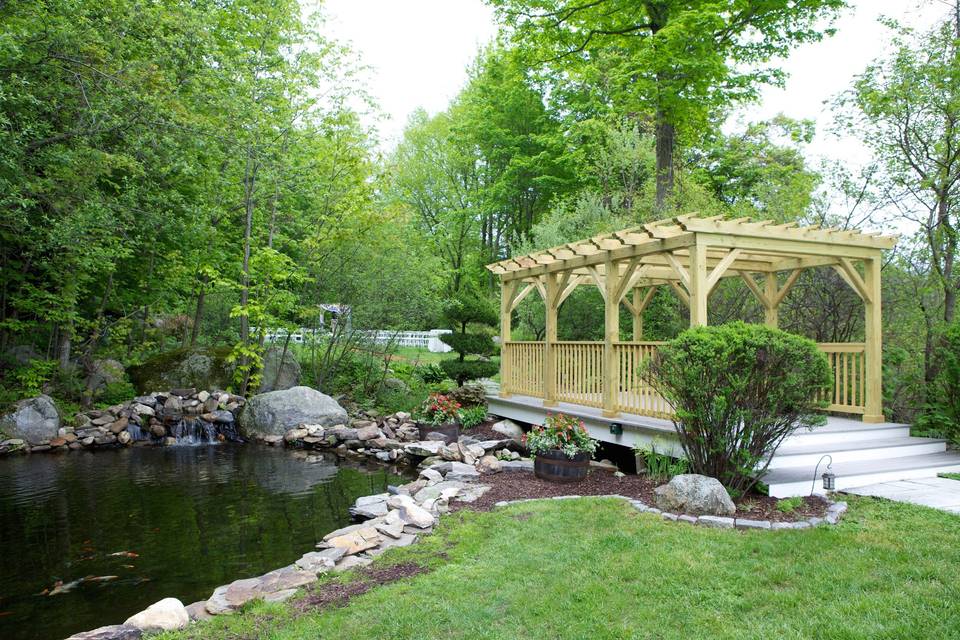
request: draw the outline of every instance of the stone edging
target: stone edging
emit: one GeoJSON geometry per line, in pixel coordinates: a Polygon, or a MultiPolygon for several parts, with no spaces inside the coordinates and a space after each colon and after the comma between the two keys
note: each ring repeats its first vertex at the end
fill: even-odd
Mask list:
{"type": "Polygon", "coordinates": [[[510,505],[542,500],[555,500],[585,498],[615,498],[627,501],[639,512],[660,515],[665,520],[721,529],[762,530],[795,530],[812,528],[823,524],[836,525],[847,510],[847,503],[843,501],[836,502],[826,498],[829,504],[825,518],[811,517],[805,520],[793,522],[778,522],[763,520],[706,515],[696,516],[666,512],[648,505],[640,500],[616,494],[606,495],[578,495],[556,496],[549,498],[529,498],[498,502],[493,505],[498,508],[510,505]]]}

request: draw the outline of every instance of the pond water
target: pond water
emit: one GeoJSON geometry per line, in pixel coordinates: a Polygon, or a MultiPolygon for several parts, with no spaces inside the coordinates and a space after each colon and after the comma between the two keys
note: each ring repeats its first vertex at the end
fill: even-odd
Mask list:
{"type": "Polygon", "coordinates": [[[346,466],[338,460],[260,446],[226,444],[211,446],[137,447],[126,450],[21,456],[0,460],[0,638],[7,640],[54,640],[103,625],[117,623],[165,596],[179,597],[185,604],[208,597],[216,586],[285,566],[312,548],[326,533],[349,522],[348,508],[357,497],[379,492],[404,480],[385,467],[346,466]]]}

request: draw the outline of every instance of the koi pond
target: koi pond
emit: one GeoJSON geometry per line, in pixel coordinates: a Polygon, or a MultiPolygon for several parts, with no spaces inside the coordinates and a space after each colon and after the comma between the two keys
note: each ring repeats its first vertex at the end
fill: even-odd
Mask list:
{"type": "Polygon", "coordinates": [[[130,448],[124,450],[10,457],[0,460],[0,638],[7,640],[53,640],[108,624],[116,624],[164,597],[174,596],[186,604],[209,597],[215,587],[241,577],[252,577],[292,563],[330,531],[349,523],[348,509],[357,497],[384,491],[387,485],[404,482],[391,468],[353,465],[332,457],[306,456],[301,452],[251,445],[216,445],[130,448]]]}

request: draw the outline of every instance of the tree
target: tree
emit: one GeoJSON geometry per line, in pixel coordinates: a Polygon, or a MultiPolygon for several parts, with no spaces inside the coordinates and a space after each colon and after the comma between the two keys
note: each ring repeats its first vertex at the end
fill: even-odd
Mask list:
{"type": "Polygon", "coordinates": [[[453,333],[441,335],[441,340],[452,348],[458,355],[456,359],[445,359],[439,364],[444,371],[462,387],[466,381],[478,379],[494,375],[499,370],[497,363],[490,361],[489,357],[494,351],[494,346],[491,336],[486,333],[473,333],[468,330],[472,324],[493,327],[497,325],[497,317],[491,305],[476,295],[465,295],[448,303],[444,310],[444,318],[454,329],[453,333]],[[478,359],[468,359],[468,356],[477,356],[478,359]]]}
{"type": "Polygon", "coordinates": [[[638,113],[652,120],[656,146],[656,208],[663,209],[674,188],[675,149],[678,141],[693,141],[730,105],[757,97],[761,85],[783,83],[783,71],[766,66],[773,58],[785,56],[795,44],[817,41],[831,31],[820,28],[821,19],[831,20],[845,5],[845,0],[747,0],[743,1],[673,0],[489,0],[517,43],[525,43],[532,58],[544,64],[555,81],[584,83],[608,96],[616,114],[638,113]]]}

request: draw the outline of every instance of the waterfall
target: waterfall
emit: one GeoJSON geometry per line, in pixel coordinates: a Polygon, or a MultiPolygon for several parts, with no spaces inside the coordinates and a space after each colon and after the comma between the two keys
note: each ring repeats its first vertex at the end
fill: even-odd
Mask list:
{"type": "Polygon", "coordinates": [[[137,441],[148,440],[150,437],[148,432],[142,429],[140,425],[133,422],[129,422],[126,430],[130,435],[133,441],[137,441]]]}
{"type": "Polygon", "coordinates": [[[179,416],[179,418],[171,417],[169,431],[170,435],[175,438],[177,445],[192,446],[204,444],[215,444],[225,441],[242,441],[233,423],[215,423],[207,421],[197,416],[179,416]]]}

